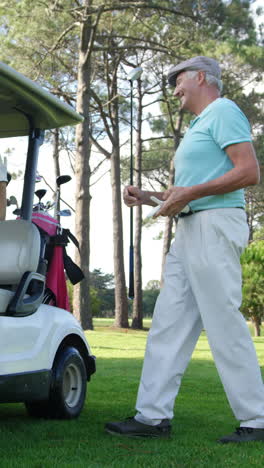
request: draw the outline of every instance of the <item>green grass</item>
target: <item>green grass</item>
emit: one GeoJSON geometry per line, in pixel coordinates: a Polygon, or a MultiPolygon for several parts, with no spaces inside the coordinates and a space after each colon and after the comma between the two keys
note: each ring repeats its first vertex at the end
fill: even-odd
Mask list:
{"type": "MultiPolygon", "coordinates": [[[[104,433],[104,425],[107,420],[118,420],[134,414],[134,407],[146,342],[146,331],[116,330],[110,327],[112,321],[95,319],[95,331],[86,332],[93,352],[97,357],[97,371],[88,385],[88,393],[85,407],[78,420],[65,422],[59,421],[33,420],[27,416],[22,404],[1,404],[0,409],[0,467],[7,468],[15,467],[28,468],[75,468],[79,467],[98,468],[110,467],[123,468],[202,468],[262,467],[264,463],[264,445],[260,442],[238,446],[217,444],[216,439],[232,431],[237,424],[229,407],[212,359],[205,335],[201,336],[190,364],[184,377],[180,393],[176,404],[172,438],[165,440],[124,439],[104,433]]],[[[263,364],[264,356],[264,337],[254,339],[259,359],[263,364]]],[[[151,325],[149,321],[143,323],[147,327],[151,325]]]]}

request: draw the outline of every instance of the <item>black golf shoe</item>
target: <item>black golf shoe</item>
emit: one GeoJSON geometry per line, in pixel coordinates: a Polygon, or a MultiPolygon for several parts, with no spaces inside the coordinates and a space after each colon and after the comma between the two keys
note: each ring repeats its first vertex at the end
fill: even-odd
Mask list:
{"type": "Polygon", "coordinates": [[[163,420],[160,424],[153,426],[144,424],[139,422],[133,417],[131,417],[119,422],[110,422],[105,424],[105,429],[108,433],[121,436],[132,437],[160,438],[165,437],[169,437],[171,430],[171,425],[169,420],[163,420]]]}
{"type": "Polygon", "coordinates": [[[238,443],[254,441],[263,441],[264,443],[264,428],[260,429],[258,428],[242,427],[238,427],[235,432],[224,437],[218,440],[219,443],[238,443]]]}

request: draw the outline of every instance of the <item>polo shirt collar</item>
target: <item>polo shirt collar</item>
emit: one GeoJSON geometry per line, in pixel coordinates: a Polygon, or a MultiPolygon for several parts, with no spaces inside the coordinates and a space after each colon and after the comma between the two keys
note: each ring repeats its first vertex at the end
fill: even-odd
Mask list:
{"type": "Polygon", "coordinates": [[[208,111],[209,111],[216,101],[217,101],[222,98],[218,98],[213,101],[207,106],[203,110],[196,118],[190,121],[190,128],[192,128],[199,119],[205,116],[208,111]]]}

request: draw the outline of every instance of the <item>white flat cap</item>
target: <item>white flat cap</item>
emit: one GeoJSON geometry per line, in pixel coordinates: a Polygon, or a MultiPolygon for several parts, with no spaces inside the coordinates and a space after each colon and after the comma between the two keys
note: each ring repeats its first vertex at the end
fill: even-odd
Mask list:
{"type": "Polygon", "coordinates": [[[176,79],[178,74],[184,71],[189,70],[193,70],[197,71],[199,70],[207,72],[214,76],[220,80],[221,78],[221,71],[220,67],[218,63],[215,59],[203,56],[197,56],[182,62],[177,65],[171,67],[168,73],[168,81],[170,86],[176,86],[176,79]]]}

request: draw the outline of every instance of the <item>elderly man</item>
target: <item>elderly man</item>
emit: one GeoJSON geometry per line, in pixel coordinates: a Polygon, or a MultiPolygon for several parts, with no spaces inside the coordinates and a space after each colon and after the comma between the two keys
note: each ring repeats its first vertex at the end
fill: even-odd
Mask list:
{"type": "Polygon", "coordinates": [[[142,204],[154,205],[150,197],[154,195],[164,202],[155,216],[166,216],[179,215],[175,239],[167,256],[164,274],[164,284],[156,303],[151,329],[149,335],[136,406],[137,412],[134,418],[106,424],[106,430],[111,433],[129,436],[156,437],[169,436],[171,429],[170,421],[173,417],[174,402],[180,388],[181,380],[201,331],[205,329],[219,375],[223,384],[229,403],[240,426],[235,432],[220,439],[221,443],[264,440],[264,388],[254,346],[246,323],[239,310],[241,302],[241,277],[240,256],[248,241],[248,227],[246,218],[243,188],[259,183],[259,169],[252,143],[248,120],[234,102],[220,97],[222,85],[220,65],[212,58],[198,56],[172,67],[168,76],[169,84],[175,87],[174,96],[180,100],[181,108],[196,114],[177,150],[175,157],[175,186],[162,193],[144,191],[132,186],[125,187],[124,200],[129,207],[142,204]]]}

